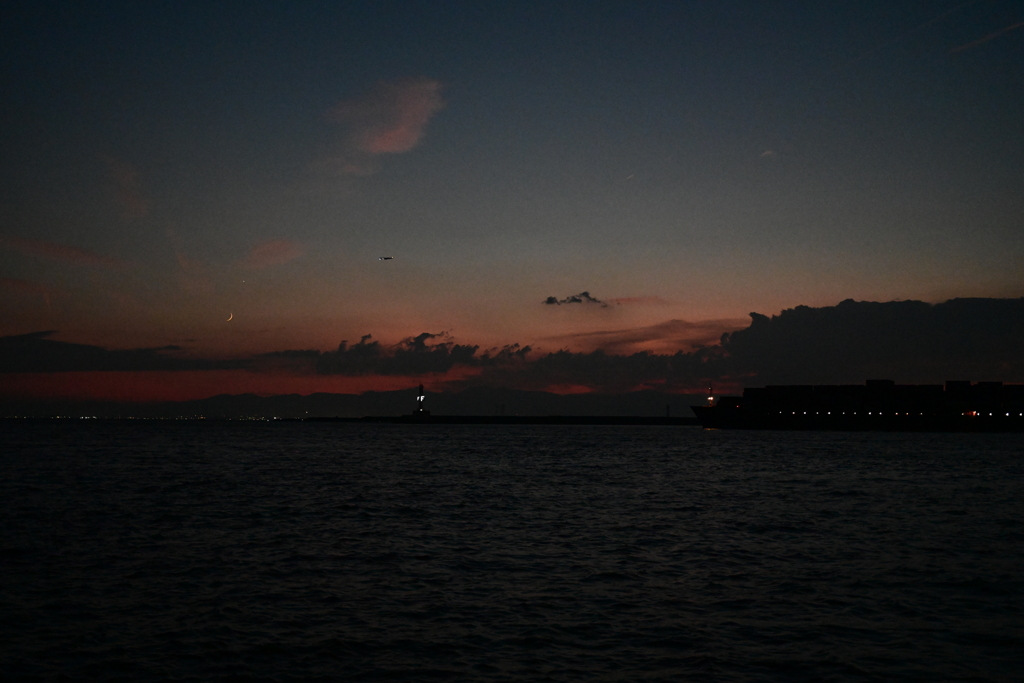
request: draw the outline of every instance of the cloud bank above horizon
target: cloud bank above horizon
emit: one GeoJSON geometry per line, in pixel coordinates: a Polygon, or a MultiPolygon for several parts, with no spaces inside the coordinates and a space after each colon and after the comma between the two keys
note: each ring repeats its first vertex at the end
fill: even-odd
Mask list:
{"type": "Polygon", "coordinates": [[[622,393],[648,389],[676,392],[700,391],[710,382],[734,389],[744,385],[785,384],[858,384],[867,379],[890,378],[902,383],[940,383],[949,379],[995,380],[1024,383],[1024,361],[1019,352],[1019,340],[1024,337],[1024,300],[1020,299],[956,299],[937,304],[914,301],[877,303],[846,300],[835,306],[815,308],[799,306],[770,317],[754,313],[749,327],[722,334],[718,344],[690,351],[617,353],[600,349],[589,352],[556,351],[537,354],[531,347],[514,344],[482,350],[478,345],[459,343],[445,333],[423,333],[387,347],[367,335],[355,343],[341,342],[335,351],[288,350],[229,360],[189,358],[179,346],[118,350],[51,340],[52,331],[0,338],[0,379],[5,374],[76,372],[124,372],[242,370],[254,373],[285,373],[300,377],[390,377],[428,384],[432,391],[455,391],[473,387],[483,387],[571,392],[622,393]]]}

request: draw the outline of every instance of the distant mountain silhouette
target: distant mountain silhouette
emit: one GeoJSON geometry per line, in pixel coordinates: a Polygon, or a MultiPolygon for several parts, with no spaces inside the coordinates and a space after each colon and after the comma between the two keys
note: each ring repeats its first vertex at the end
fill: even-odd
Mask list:
{"type": "MultiPolygon", "coordinates": [[[[259,417],[274,418],[394,416],[411,413],[415,405],[416,388],[406,390],[352,394],[317,393],[306,396],[295,394],[262,397],[254,394],[220,395],[200,400],[141,404],[88,401],[0,401],[0,415],[45,417],[63,415],[75,416],[160,418],[171,417],[189,417],[226,418],[259,417]]],[[[500,389],[474,388],[454,393],[427,393],[426,403],[434,415],[619,416],[665,416],[667,406],[673,417],[694,417],[688,407],[707,400],[703,394],[695,396],[646,391],[621,394],[588,394],[560,395],[547,392],[500,389]]]]}

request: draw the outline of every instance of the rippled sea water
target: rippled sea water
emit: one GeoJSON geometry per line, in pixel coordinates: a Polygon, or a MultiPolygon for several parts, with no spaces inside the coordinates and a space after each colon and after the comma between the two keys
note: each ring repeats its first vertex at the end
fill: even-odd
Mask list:
{"type": "Polygon", "coordinates": [[[1022,680],[1024,667],[1024,436],[1015,435],[736,432],[664,427],[363,425],[246,422],[28,423],[0,423],[0,672],[6,680],[697,681],[1022,680]]]}

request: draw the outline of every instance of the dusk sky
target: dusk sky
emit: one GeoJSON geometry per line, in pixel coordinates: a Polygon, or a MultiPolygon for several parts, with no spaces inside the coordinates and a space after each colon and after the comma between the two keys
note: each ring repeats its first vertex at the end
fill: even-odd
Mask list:
{"type": "MultiPolygon", "coordinates": [[[[0,335],[38,344],[47,341],[123,350],[163,362],[4,365],[0,393],[121,398],[195,398],[219,393],[393,390],[424,379],[439,386],[484,372],[496,358],[542,360],[549,353],[664,356],[719,344],[722,334],[749,327],[751,311],[772,317],[795,307],[830,308],[846,301],[942,303],[955,298],[1017,299],[1024,292],[1024,1],[864,2],[682,2],[424,3],[399,2],[7,3],[0,24],[3,105],[0,111],[0,335]],[[359,366],[281,352],[347,349],[359,346],[390,358],[399,352],[445,355],[441,365],[359,366]],[[451,358],[474,346],[472,363],[451,358]]],[[[526,387],[572,391],[626,386],[544,378],[535,371],[526,387]]],[[[906,381],[942,381],[923,370],[906,381]]]]}

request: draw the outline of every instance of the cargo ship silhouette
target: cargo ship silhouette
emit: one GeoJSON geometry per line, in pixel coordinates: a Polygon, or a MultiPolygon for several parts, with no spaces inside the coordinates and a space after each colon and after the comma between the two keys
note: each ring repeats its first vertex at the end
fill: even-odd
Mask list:
{"type": "Polygon", "coordinates": [[[1024,386],[992,382],[948,381],[944,385],[896,385],[892,380],[869,380],[863,385],[800,385],[745,388],[742,396],[709,397],[709,405],[691,407],[703,427],[719,429],[775,429],[798,430],[997,432],[1003,431],[1024,432],[1024,386]]]}

